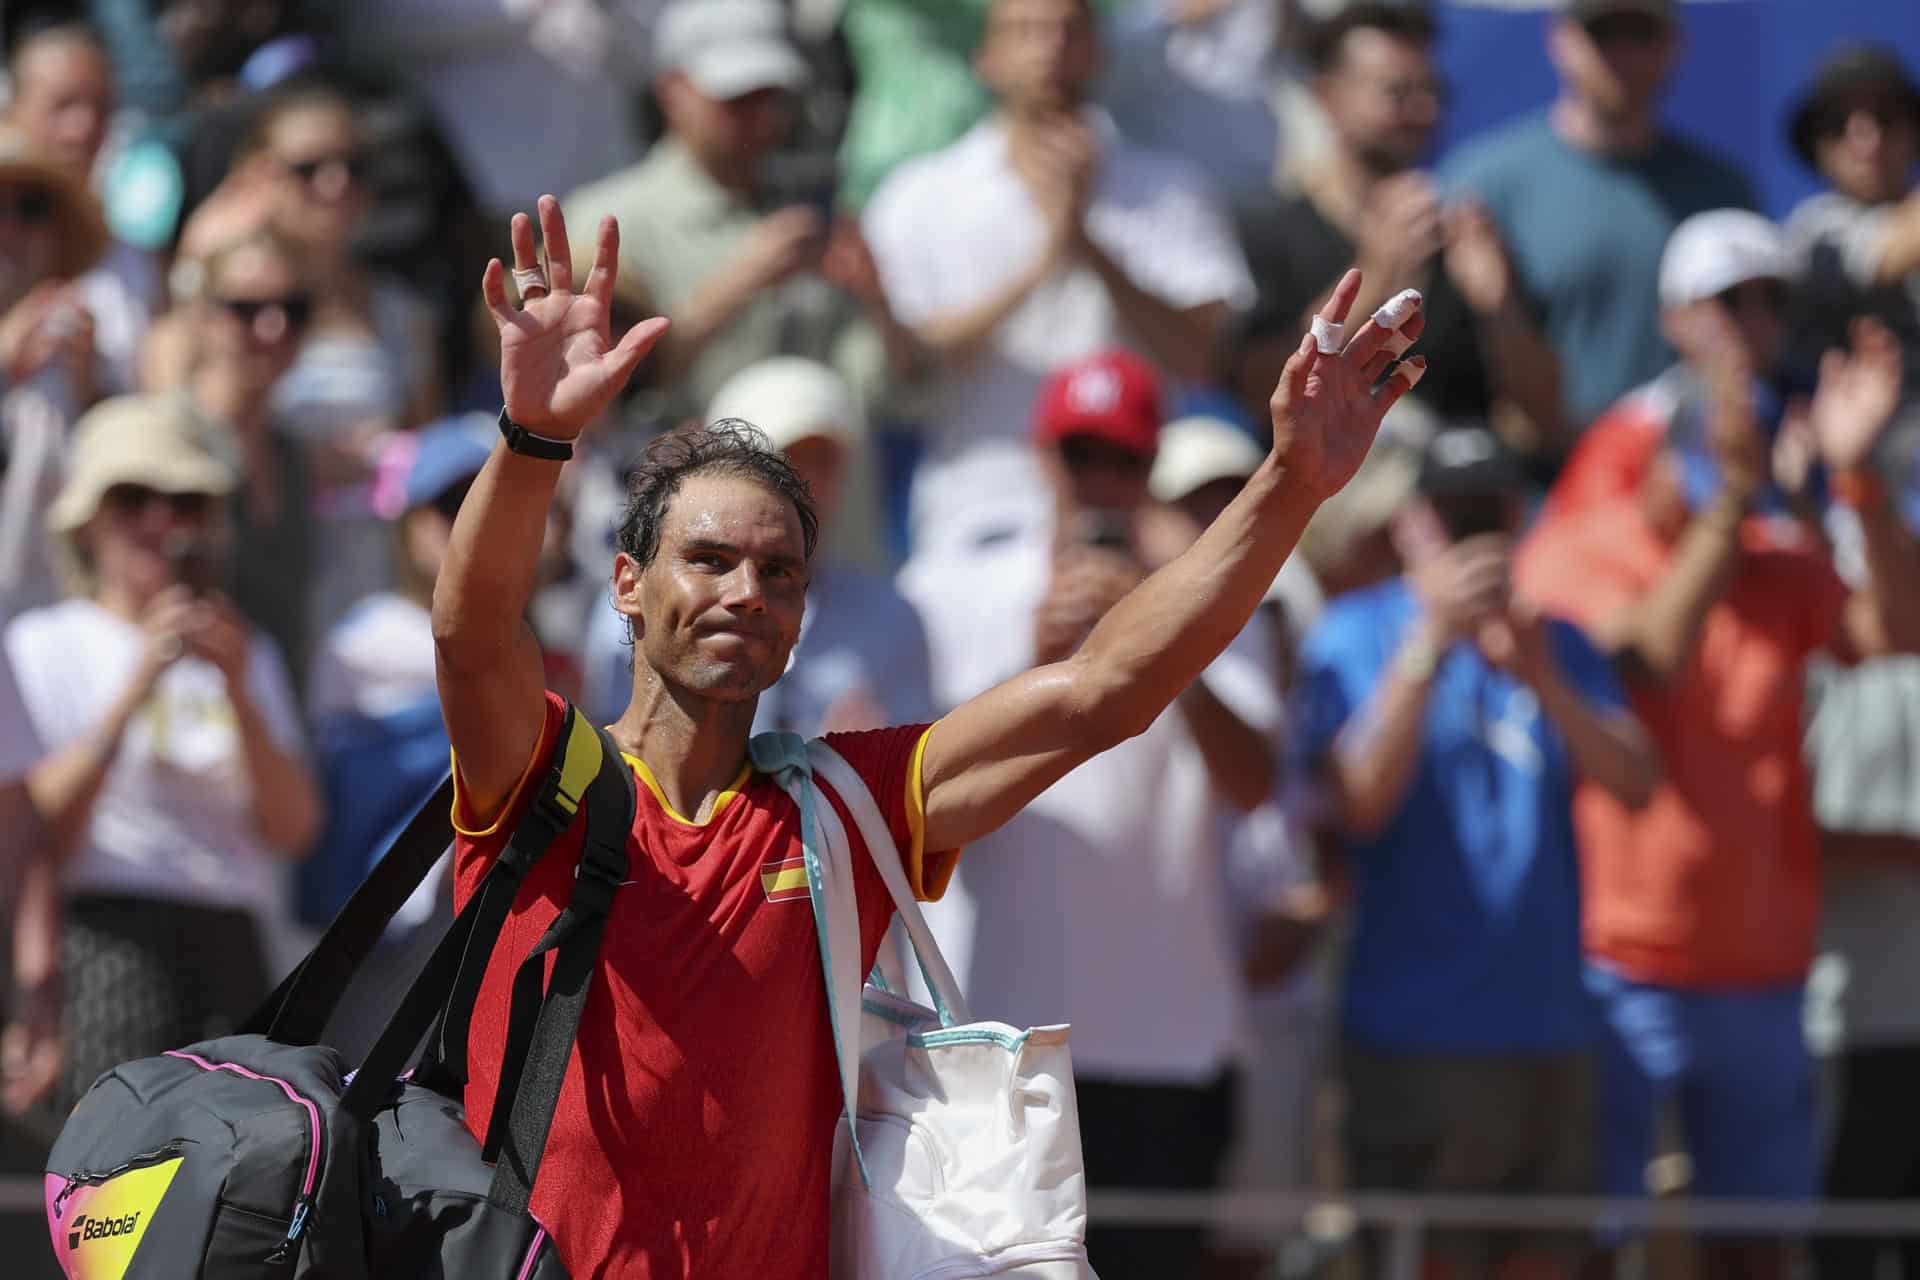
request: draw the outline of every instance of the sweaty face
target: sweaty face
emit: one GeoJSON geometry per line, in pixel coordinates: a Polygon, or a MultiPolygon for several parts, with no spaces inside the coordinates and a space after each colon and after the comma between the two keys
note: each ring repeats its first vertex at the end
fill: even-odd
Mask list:
{"type": "Polygon", "coordinates": [[[71,173],[84,177],[89,173],[102,144],[113,105],[113,88],[106,59],[99,49],[86,39],[51,37],[31,45],[20,57],[17,90],[9,115],[33,143],[71,173]]]}
{"type": "Polygon", "coordinates": [[[615,562],[616,603],[633,624],[636,659],[672,688],[719,702],[754,698],[781,676],[800,633],[807,578],[804,541],[799,515],[790,501],[755,480],[720,474],[697,475],[685,479],[667,507],[654,560],[642,570],[624,553],[615,562]]]}
{"type": "Polygon", "coordinates": [[[1349,33],[1342,42],[1340,56],[1321,81],[1321,98],[1340,141],[1376,173],[1390,174],[1410,168],[1426,150],[1439,116],[1443,90],[1425,45],[1417,40],[1364,26],[1349,33]]]}
{"type": "Polygon", "coordinates": [[[1100,67],[1093,17],[1085,0],[1000,0],[991,7],[977,61],[981,76],[1005,105],[1016,111],[1071,109],[1084,99],[1100,67]]]}

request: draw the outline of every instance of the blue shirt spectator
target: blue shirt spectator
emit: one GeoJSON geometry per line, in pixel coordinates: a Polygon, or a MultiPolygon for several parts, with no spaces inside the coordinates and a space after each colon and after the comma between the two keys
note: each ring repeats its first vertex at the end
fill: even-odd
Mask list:
{"type": "Polygon", "coordinates": [[[1452,155],[1444,170],[1450,187],[1469,193],[1485,205],[1500,229],[1525,291],[1562,363],[1563,385],[1571,423],[1578,428],[1592,421],[1622,395],[1668,368],[1675,357],[1659,331],[1658,264],[1669,235],[1688,216],[1720,207],[1755,208],[1753,194],[1745,176],[1719,158],[1678,137],[1663,134],[1641,155],[1599,155],[1566,141],[1543,113],[1471,143],[1452,155]]]}
{"type": "Polygon", "coordinates": [[[1662,249],[1676,225],[1692,214],[1723,207],[1755,208],[1750,184],[1735,167],[1665,129],[1658,110],[1681,50],[1681,5],[1675,0],[1569,0],[1547,26],[1547,50],[1561,87],[1550,109],[1464,146],[1444,167],[1448,184],[1484,204],[1498,226],[1523,289],[1561,360],[1568,425],[1577,432],[1624,393],[1660,373],[1674,359],[1658,328],[1657,270],[1662,249]]]}
{"type": "MultiPolygon", "coordinates": [[[[1357,905],[1345,995],[1346,1034],[1376,1049],[1409,1051],[1553,1051],[1584,1045],[1590,1028],[1582,977],[1577,861],[1570,814],[1575,777],[1566,743],[1527,684],[1494,666],[1472,646],[1461,643],[1441,656],[1433,673],[1417,771],[1397,814],[1372,838],[1347,837],[1357,905]]],[[[1301,748],[1309,760],[1326,755],[1336,735],[1388,674],[1421,605],[1404,577],[1337,599],[1309,634],[1302,650],[1301,748]]],[[[1606,662],[1572,625],[1549,620],[1552,653],[1564,677],[1594,709],[1622,709],[1625,700],[1606,662]]]]}

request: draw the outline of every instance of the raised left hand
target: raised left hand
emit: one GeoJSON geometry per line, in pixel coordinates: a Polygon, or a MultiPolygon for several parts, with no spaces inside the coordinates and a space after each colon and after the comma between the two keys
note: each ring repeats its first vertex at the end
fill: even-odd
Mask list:
{"type": "Polygon", "coordinates": [[[1854,470],[1866,464],[1876,443],[1893,418],[1900,401],[1902,386],[1902,357],[1898,342],[1884,325],[1872,319],[1860,319],[1852,326],[1852,351],[1829,350],[1821,361],[1816,391],[1809,412],[1809,424],[1823,461],[1832,472],[1854,470]]]}
{"type": "MultiPolygon", "coordinates": [[[[1419,307],[1394,331],[1369,318],[1338,354],[1321,354],[1310,332],[1286,364],[1270,403],[1273,432],[1272,456],[1290,480],[1317,504],[1335,494],[1350,480],[1371,447],[1384,414],[1419,381],[1428,365],[1421,355],[1402,363],[1377,393],[1372,389],[1390,363],[1404,354],[1424,328],[1424,313],[1419,307]]],[[[1344,323],[1361,288],[1361,272],[1349,269],[1319,314],[1330,323],[1344,323]]]]}
{"type": "MultiPolygon", "coordinates": [[[[546,255],[545,290],[534,290],[518,311],[510,307],[505,289],[505,269],[497,258],[489,262],[482,277],[483,296],[500,336],[502,388],[506,411],[515,422],[541,435],[573,440],[611,402],[667,327],[665,318],[653,318],[634,325],[616,345],[611,340],[609,323],[618,259],[618,229],[613,217],[602,218],[594,263],[582,293],[573,293],[573,270],[566,228],[557,199],[545,194],[537,204],[546,255]]],[[[516,271],[539,267],[530,219],[523,212],[513,216],[510,228],[516,271]]]]}

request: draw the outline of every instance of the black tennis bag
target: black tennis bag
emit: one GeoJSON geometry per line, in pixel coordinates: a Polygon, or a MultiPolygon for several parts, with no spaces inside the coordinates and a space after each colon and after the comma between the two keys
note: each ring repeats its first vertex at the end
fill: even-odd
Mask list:
{"type": "Polygon", "coordinates": [[[433,952],[358,1070],[318,1040],[342,993],[394,914],[452,841],[450,777],[418,813],[303,961],[238,1034],[190,1045],[105,1072],[76,1106],[49,1156],[45,1195],[53,1247],[69,1280],[261,1280],[269,1278],[565,1280],[557,1250],[527,1208],[615,889],[627,876],[625,847],[635,805],[634,778],[610,738],[569,706],[556,759],[504,852],[433,952]],[[587,827],[570,901],[516,972],[499,1094],[483,1146],[470,1135],[463,1106],[468,1025],[475,995],[518,886],[533,865],[576,820],[587,827]],[[424,1039],[427,1045],[411,1072],[401,1070],[424,1039]]]}

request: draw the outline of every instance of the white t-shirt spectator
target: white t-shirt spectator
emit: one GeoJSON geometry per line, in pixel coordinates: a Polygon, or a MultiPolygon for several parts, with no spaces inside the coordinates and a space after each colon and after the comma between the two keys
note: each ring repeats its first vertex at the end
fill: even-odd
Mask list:
{"type": "MultiPolygon", "coordinates": [[[[1091,268],[1077,263],[1044,280],[1002,324],[977,359],[947,369],[927,392],[927,454],[912,492],[912,534],[916,551],[963,543],[996,524],[1019,529],[1049,510],[1027,443],[1032,406],[1043,381],[1053,369],[1111,346],[1143,347],[1126,332],[1105,285],[1091,268]]],[[[984,120],[951,146],[904,164],[882,184],[864,214],[863,224],[889,301],[900,320],[912,327],[972,310],[1001,292],[1044,251],[1047,222],[1008,159],[1007,126],[996,116],[984,120]]],[[[1189,308],[1222,301],[1238,309],[1250,305],[1255,292],[1235,234],[1202,176],[1180,158],[1129,143],[1103,111],[1087,109],[1102,149],[1086,219],[1088,233],[1140,286],[1174,307],[1189,308]]]]}
{"type": "MultiPolygon", "coordinates": [[[[95,804],[87,831],[64,873],[65,891],[131,895],[253,910],[264,921],[276,919],[282,907],[283,861],[254,835],[252,805],[234,714],[219,669],[197,658],[185,656],[162,673],[152,697],[130,723],[95,804]]],[[[59,751],[93,730],[134,675],[147,639],[140,628],[87,599],[74,599],[24,614],[8,625],[3,640],[34,734],[47,752],[59,751]]],[[[299,722],[286,670],[270,642],[256,634],[249,654],[248,688],[276,741],[290,751],[302,748],[299,722]]]]}
{"type": "MultiPolygon", "coordinates": [[[[1245,1041],[1243,994],[1226,907],[1224,802],[1216,791],[1178,708],[1163,713],[1147,731],[1069,773],[996,833],[971,845],[946,896],[925,908],[930,923],[978,1015],[1021,1025],[1073,1023],[1075,1068],[1092,1078],[1164,1084],[1206,1084],[1240,1057],[1245,1041]]],[[[918,559],[902,574],[902,590],[927,623],[937,706],[944,710],[1033,665],[1033,617],[1051,575],[1049,540],[1045,535],[940,562],[918,559]]],[[[1270,667],[1271,639],[1259,625],[1249,627],[1203,675],[1211,692],[1260,732],[1277,734],[1282,711],[1270,667]]]]}

